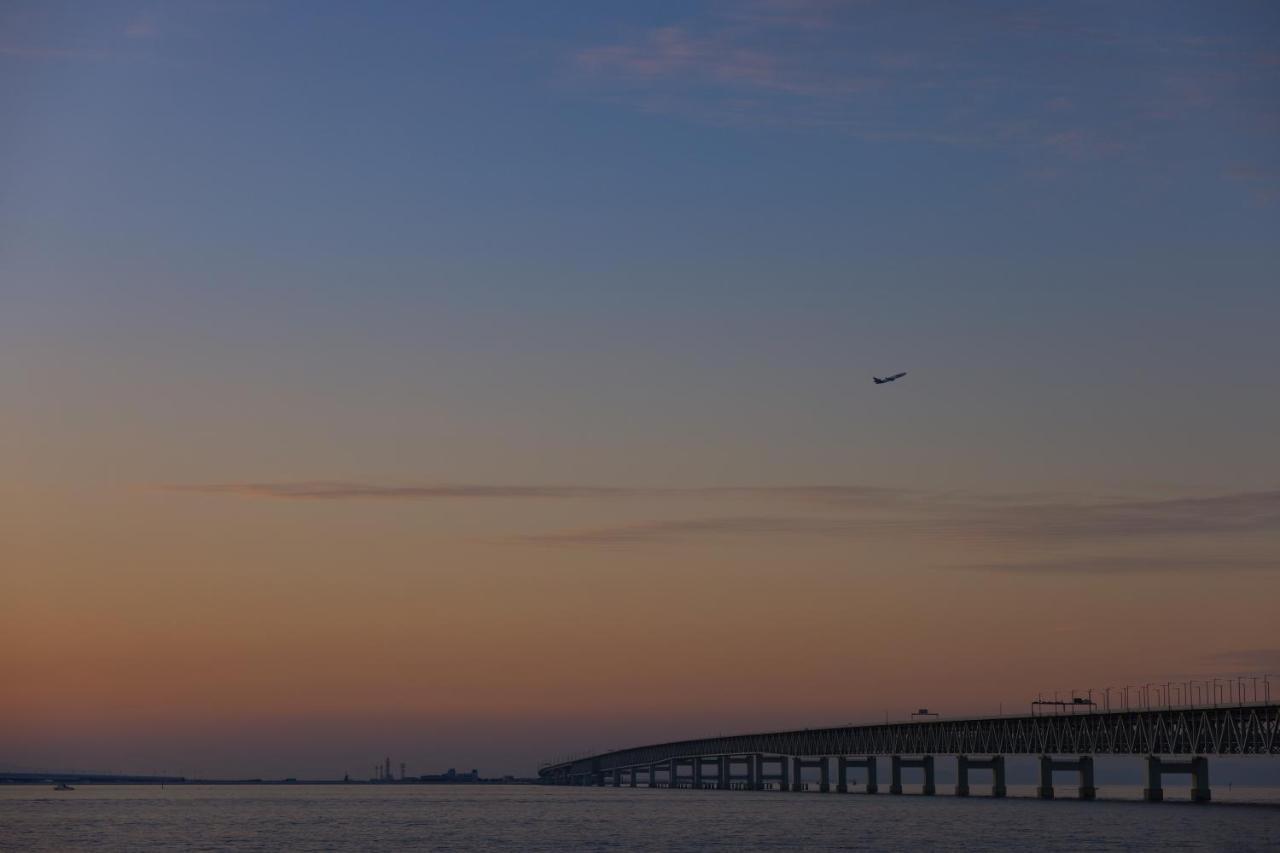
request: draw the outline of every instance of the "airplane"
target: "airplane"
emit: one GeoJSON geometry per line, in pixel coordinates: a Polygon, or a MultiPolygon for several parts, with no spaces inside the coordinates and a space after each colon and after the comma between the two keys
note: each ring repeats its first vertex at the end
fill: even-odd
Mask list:
{"type": "Polygon", "coordinates": [[[901,372],[884,378],[874,377],[873,378],[875,384],[884,384],[892,382],[906,375],[906,372],[901,372]]]}

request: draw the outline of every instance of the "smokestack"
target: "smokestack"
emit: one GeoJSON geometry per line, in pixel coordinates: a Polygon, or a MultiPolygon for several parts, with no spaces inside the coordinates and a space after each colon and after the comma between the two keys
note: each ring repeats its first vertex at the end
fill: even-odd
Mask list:
{"type": "Polygon", "coordinates": [[[406,765],[403,761],[400,764],[400,780],[403,781],[406,779],[406,765]]]}
{"type": "Polygon", "coordinates": [[[384,773],[383,779],[388,781],[392,780],[391,768],[389,756],[385,756],[384,773]]]}

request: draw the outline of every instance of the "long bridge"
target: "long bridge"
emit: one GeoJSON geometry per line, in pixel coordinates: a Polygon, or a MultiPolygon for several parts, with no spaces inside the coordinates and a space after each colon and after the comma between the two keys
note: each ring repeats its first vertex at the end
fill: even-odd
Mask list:
{"type": "Polygon", "coordinates": [[[956,719],[936,719],[724,736],[640,746],[546,764],[539,769],[540,780],[549,784],[636,787],[642,776],[647,787],[710,788],[725,790],[809,790],[802,771],[818,770],[817,791],[831,791],[831,765],[836,764],[835,792],[849,792],[849,770],[863,771],[866,793],[878,792],[878,757],[889,757],[891,795],[903,793],[902,770],[923,770],[923,794],[935,794],[935,755],[955,756],[958,774],[955,795],[968,796],[970,771],[991,770],[993,797],[1006,795],[1004,759],[1005,755],[1040,755],[1039,797],[1053,798],[1053,773],[1064,771],[1077,773],[1080,798],[1094,799],[1093,757],[1097,755],[1144,755],[1147,765],[1146,801],[1162,801],[1164,774],[1191,774],[1193,801],[1209,801],[1208,755],[1280,755],[1280,704],[1264,702],[1215,707],[1191,707],[1072,713],[956,719]]]}

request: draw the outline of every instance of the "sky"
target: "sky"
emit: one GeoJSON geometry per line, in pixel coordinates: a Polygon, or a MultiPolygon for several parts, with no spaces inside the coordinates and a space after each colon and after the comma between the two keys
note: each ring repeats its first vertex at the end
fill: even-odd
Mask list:
{"type": "Polygon", "coordinates": [[[420,773],[454,767],[523,775],[561,754],[717,733],[899,718],[922,705],[951,715],[1021,711],[1039,693],[1280,670],[1275,601],[1280,600],[1280,8],[1269,2],[989,3],[757,0],[669,3],[36,2],[6,0],[0,7],[0,530],[0,762],[11,767],[250,776],[366,776],[384,755],[420,773]]]}

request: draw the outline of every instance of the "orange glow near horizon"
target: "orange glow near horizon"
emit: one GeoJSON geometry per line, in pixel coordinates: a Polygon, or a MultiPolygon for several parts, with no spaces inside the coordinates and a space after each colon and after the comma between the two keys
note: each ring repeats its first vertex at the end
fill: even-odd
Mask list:
{"type": "MultiPolygon", "coordinates": [[[[744,538],[740,532],[666,542],[563,545],[513,539],[507,532],[529,523],[523,500],[472,501],[442,512],[473,514],[466,536],[437,528],[433,502],[394,503],[257,501],[233,497],[178,495],[142,489],[79,495],[78,511],[15,530],[9,553],[15,564],[43,569],[15,574],[3,616],[7,635],[0,673],[12,690],[0,715],[29,743],[50,743],[61,729],[97,733],[106,742],[143,724],[178,740],[185,729],[215,740],[251,738],[251,728],[325,726],[329,737],[360,742],[360,733],[389,715],[407,732],[448,719],[455,732],[541,720],[551,733],[542,750],[573,750],[589,721],[629,720],[633,737],[680,734],[664,718],[701,730],[738,726],[798,727],[901,714],[921,705],[956,713],[1014,710],[1039,689],[1101,687],[1208,671],[1225,635],[1231,648],[1265,648],[1270,630],[1253,572],[1225,572],[1208,606],[1197,573],[1163,575],[1156,586],[1147,572],[1003,572],[973,567],[1009,557],[1008,546],[915,534],[909,541],[858,528],[844,537],[790,531],[744,538]],[[1180,612],[1208,617],[1171,621],[1180,612]]],[[[603,507],[571,500],[531,510],[569,520],[692,510],[706,519],[707,499],[674,497],[603,507]]],[[[837,512],[886,520],[893,513],[876,507],[837,512]]]]}

